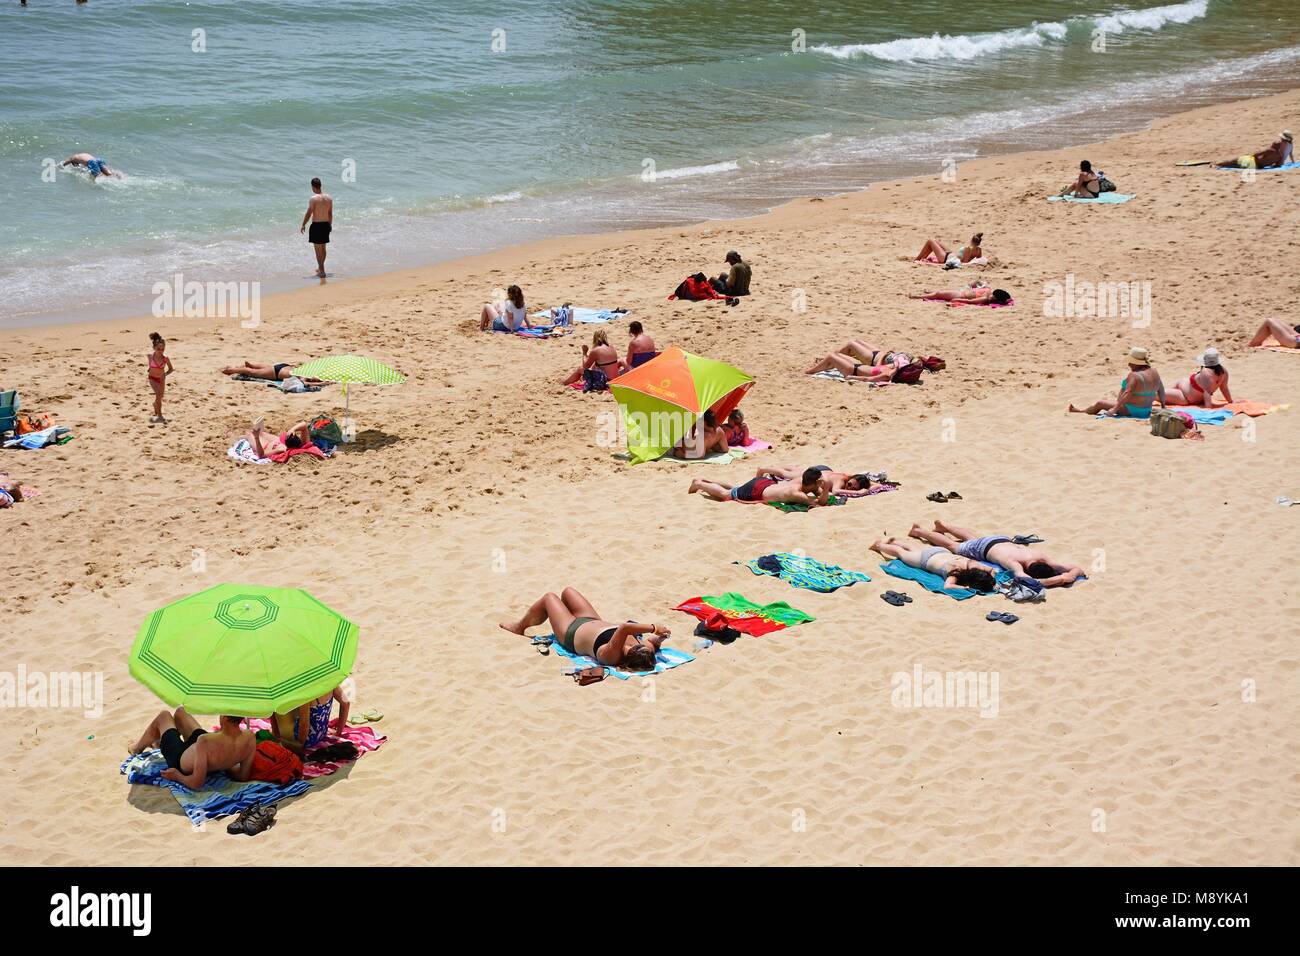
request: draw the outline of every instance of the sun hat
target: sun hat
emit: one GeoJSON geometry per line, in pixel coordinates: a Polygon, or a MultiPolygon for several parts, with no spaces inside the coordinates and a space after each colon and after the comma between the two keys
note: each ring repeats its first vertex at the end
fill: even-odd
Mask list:
{"type": "Polygon", "coordinates": [[[1200,364],[1205,367],[1217,366],[1221,364],[1221,356],[1215,347],[1208,347],[1200,357],[1199,360],[1200,364]]]}
{"type": "Polygon", "coordinates": [[[1281,134],[1281,138],[1289,142],[1293,142],[1293,133],[1289,130],[1284,130],[1281,134]]]}
{"type": "Polygon", "coordinates": [[[1132,347],[1129,351],[1127,358],[1130,364],[1139,364],[1143,365],[1150,364],[1149,354],[1147,349],[1140,347],[1132,347]]]}

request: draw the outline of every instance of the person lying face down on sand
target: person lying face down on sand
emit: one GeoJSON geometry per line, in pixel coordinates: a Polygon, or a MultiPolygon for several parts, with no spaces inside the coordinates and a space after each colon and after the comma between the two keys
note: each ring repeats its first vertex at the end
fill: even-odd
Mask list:
{"type": "Polygon", "coordinates": [[[527,314],[523,292],[519,286],[511,285],[507,290],[507,299],[485,304],[481,313],[480,331],[516,332],[523,328],[531,328],[531,323],[527,314]]]}
{"type": "Polygon", "coordinates": [[[583,346],[583,360],[579,367],[565,378],[562,383],[567,386],[584,378],[584,373],[590,370],[598,371],[605,376],[606,381],[613,380],[625,372],[627,368],[615,349],[609,343],[606,331],[601,328],[593,332],[592,347],[583,346]]]}
{"type": "Polygon", "coordinates": [[[655,357],[658,353],[654,342],[650,336],[644,332],[643,324],[639,321],[633,320],[628,325],[629,341],[625,361],[627,369],[633,369],[655,357]]]}
{"type": "MultiPolygon", "coordinates": [[[[293,377],[292,369],[295,363],[259,363],[246,361],[242,365],[225,367],[221,370],[223,374],[230,376],[243,376],[249,378],[265,379],[271,381],[281,381],[293,377]]],[[[300,380],[309,385],[325,385],[330,383],[318,378],[307,377],[300,380]]]]}
{"type": "Polygon", "coordinates": [[[339,703],[339,716],[334,724],[340,735],[346,727],[351,704],[346,700],[341,687],[337,687],[332,691],[304,704],[289,714],[276,713],[270,718],[271,732],[276,740],[300,756],[322,744],[330,731],[332,705],[336,699],[339,703]]]}
{"type": "Polygon", "coordinates": [[[900,560],[908,565],[943,577],[945,588],[967,588],[984,593],[991,592],[996,584],[994,567],[955,554],[943,545],[922,546],[892,536],[876,540],[869,548],[887,558],[900,560]]]}
{"type": "Polygon", "coordinates": [[[136,755],[151,747],[158,746],[167,765],[161,776],[192,789],[202,788],[210,771],[225,771],[234,779],[242,782],[250,779],[256,745],[254,733],[242,729],[242,716],[220,716],[220,730],[206,733],[196,720],[182,707],[172,713],[163,710],[149,725],[141,737],[129,750],[129,754],[136,755]]]}
{"type": "Polygon", "coordinates": [[[1221,391],[1225,402],[1232,403],[1232,398],[1228,386],[1228,373],[1221,363],[1221,358],[1217,350],[1211,346],[1199,358],[1200,368],[1192,373],[1189,378],[1166,390],[1166,404],[1171,405],[1190,405],[1211,408],[1215,391],[1221,391]]]}
{"type": "Polygon", "coordinates": [[[1300,325],[1291,326],[1278,319],[1270,318],[1265,320],[1248,344],[1251,348],[1265,345],[1272,338],[1280,347],[1300,349],[1300,325]]]}
{"type": "Polygon", "coordinates": [[[740,485],[735,485],[702,479],[694,479],[688,489],[688,494],[699,493],[711,500],[723,502],[730,501],[800,504],[811,506],[827,505],[831,491],[831,482],[817,468],[810,468],[803,471],[798,481],[792,480],[781,480],[761,474],[740,485]]]}
{"type": "MultiPolygon", "coordinates": [[[[885,487],[885,483],[873,480],[868,475],[861,473],[852,474],[834,471],[827,465],[818,465],[809,470],[818,471],[830,494],[837,494],[844,491],[852,492],[869,491],[878,488],[885,487]]],[[[772,477],[782,481],[792,481],[803,476],[805,470],[792,466],[778,465],[761,467],[756,471],[756,477],[772,477]]]]}
{"type": "Polygon", "coordinates": [[[73,155],[59,163],[60,167],[75,167],[86,168],[90,173],[93,181],[101,177],[121,177],[120,173],[110,169],[102,160],[89,153],[82,152],[73,155]]]}
{"type": "Polygon", "coordinates": [[[299,422],[290,427],[286,432],[278,436],[273,432],[268,433],[264,429],[264,418],[259,417],[254,423],[251,431],[244,436],[249,442],[258,458],[269,458],[288,450],[300,448],[311,443],[309,424],[305,422],[299,422]]]}
{"type": "Polygon", "coordinates": [[[862,340],[851,340],[835,352],[829,354],[818,360],[804,372],[810,375],[824,371],[837,370],[847,379],[879,383],[891,381],[895,371],[913,360],[907,353],[887,351],[862,340]]]}
{"type": "Polygon", "coordinates": [[[1084,159],[1080,164],[1080,172],[1074,183],[1064,188],[1059,195],[1081,198],[1098,198],[1101,192],[1100,183],[1100,177],[1093,171],[1091,163],[1084,159]]]}
{"type": "Polygon", "coordinates": [[[945,301],[950,308],[963,304],[991,304],[1004,305],[1011,301],[1011,295],[1006,290],[989,288],[982,280],[978,280],[966,289],[956,290],[942,290],[910,295],[908,298],[935,301],[945,301]]]}
{"type": "Polygon", "coordinates": [[[1149,363],[1149,355],[1145,348],[1134,347],[1129,351],[1128,362],[1131,371],[1122,382],[1120,392],[1114,401],[1100,401],[1083,408],[1070,405],[1067,411],[1092,415],[1103,414],[1118,417],[1149,418],[1154,403],[1158,401],[1161,406],[1167,406],[1165,389],[1158,373],[1149,363]]]}
{"type": "Polygon", "coordinates": [[[967,245],[958,247],[946,245],[938,239],[928,239],[916,257],[916,261],[922,261],[932,258],[950,268],[954,268],[958,265],[965,264],[983,256],[982,246],[983,232],[974,235],[967,245]]]}
{"type": "Polygon", "coordinates": [[[1293,154],[1293,135],[1290,130],[1284,130],[1274,142],[1257,153],[1243,155],[1216,163],[1217,167],[1226,168],[1264,169],[1279,167],[1291,161],[1293,154]]]}
{"type": "Polygon", "coordinates": [[[557,641],[570,653],[590,657],[605,665],[629,670],[650,671],[655,668],[655,655],[663,642],[671,633],[668,627],[656,624],[641,624],[629,621],[621,624],[604,620],[585,597],[573,587],[566,587],[559,595],[548,593],[539,598],[520,619],[499,622],[501,629],[523,636],[528,628],[548,622],[557,641]]]}
{"type": "Polygon", "coordinates": [[[960,556],[975,561],[995,564],[1019,577],[1033,578],[1045,587],[1065,586],[1072,583],[1084,574],[1083,569],[1075,565],[1055,560],[1039,549],[1014,543],[1010,537],[1002,535],[981,536],[969,529],[936,521],[932,532],[915,525],[908,534],[929,544],[949,549],[960,556]]]}
{"type": "Polygon", "coordinates": [[[719,425],[712,410],[706,410],[703,416],[697,421],[692,429],[672,451],[673,457],[690,460],[704,458],[717,453],[726,454],[729,450],[726,430],[719,425]]]}

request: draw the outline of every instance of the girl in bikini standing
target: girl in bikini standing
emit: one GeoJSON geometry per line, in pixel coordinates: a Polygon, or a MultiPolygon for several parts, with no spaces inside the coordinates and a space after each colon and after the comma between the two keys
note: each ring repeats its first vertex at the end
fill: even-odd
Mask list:
{"type": "Polygon", "coordinates": [[[162,413],[162,403],[165,391],[165,378],[173,372],[174,368],[170,360],[165,354],[165,341],[158,333],[154,332],[149,336],[153,345],[153,350],[148,359],[148,378],[154,394],[153,415],[150,419],[151,423],[165,423],[162,413]]]}

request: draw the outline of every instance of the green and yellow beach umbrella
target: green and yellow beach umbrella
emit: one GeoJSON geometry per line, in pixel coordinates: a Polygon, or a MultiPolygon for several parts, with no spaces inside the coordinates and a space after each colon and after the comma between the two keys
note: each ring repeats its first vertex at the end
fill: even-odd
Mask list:
{"type": "Polygon", "coordinates": [[[195,713],[258,717],[287,712],[329,692],[349,676],[355,659],[359,630],[356,626],[303,590],[223,583],[153,611],[141,626],[129,656],[129,673],[173,707],[183,706],[195,713]]]}
{"type": "Polygon", "coordinates": [[[349,384],[369,384],[382,386],[400,384],[405,381],[405,376],[386,365],[371,358],[353,355],[343,355],[313,359],[293,369],[293,375],[302,378],[315,378],[341,384],[345,402],[345,418],[349,416],[350,410],[349,384]]]}
{"type": "Polygon", "coordinates": [[[712,409],[721,422],[739,403],[753,383],[752,377],[728,363],[709,359],[673,347],[666,350],[653,359],[611,381],[609,387],[619,405],[625,421],[628,451],[633,464],[659,458],[681,441],[705,411],[712,409]]]}

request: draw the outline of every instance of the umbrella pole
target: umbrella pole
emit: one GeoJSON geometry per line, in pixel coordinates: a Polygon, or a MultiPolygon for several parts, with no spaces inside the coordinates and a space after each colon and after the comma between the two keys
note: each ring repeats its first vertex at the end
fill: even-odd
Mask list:
{"type": "Polygon", "coordinates": [[[353,435],[353,428],[350,416],[350,390],[347,384],[344,385],[345,406],[344,433],[343,432],[344,441],[348,442],[352,441],[353,435]]]}

